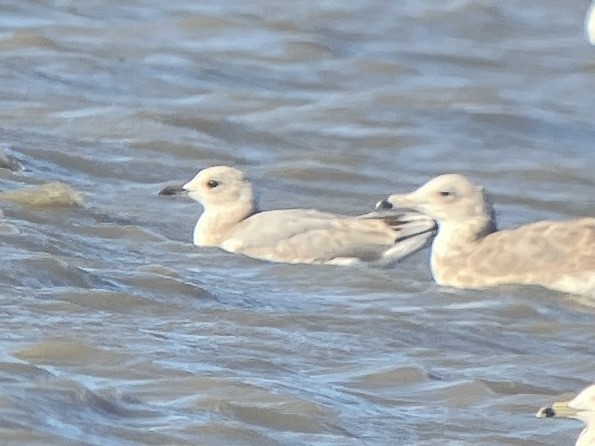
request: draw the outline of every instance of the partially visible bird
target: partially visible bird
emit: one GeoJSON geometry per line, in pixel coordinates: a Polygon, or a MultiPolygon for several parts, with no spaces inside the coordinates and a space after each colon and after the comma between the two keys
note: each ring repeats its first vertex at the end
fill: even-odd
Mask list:
{"type": "Polygon", "coordinates": [[[575,446],[595,446],[595,385],[591,385],[582,391],[573,399],[569,401],[555,402],[551,405],[542,408],[537,412],[536,416],[542,418],[570,418],[582,421],[586,426],[577,439],[575,446]]]}

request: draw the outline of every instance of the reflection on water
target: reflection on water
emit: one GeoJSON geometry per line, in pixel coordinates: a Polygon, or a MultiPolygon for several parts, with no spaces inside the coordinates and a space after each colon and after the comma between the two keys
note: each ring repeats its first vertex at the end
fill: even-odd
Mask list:
{"type": "Polygon", "coordinates": [[[191,230],[201,209],[188,199],[156,195],[165,184],[183,184],[200,168],[216,164],[232,164],[250,173],[264,208],[311,207],[352,214],[365,212],[388,193],[413,189],[433,175],[451,171],[465,173],[492,192],[502,228],[541,219],[594,215],[595,68],[593,49],[583,40],[584,1],[433,1],[219,2],[208,5],[171,2],[6,1],[0,18],[0,130],[0,209],[2,326],[0,368],[0,432],[3,444],[191,444],[260,445],[463,444],[508,445],[571,443],[578,426],[539,422],[533,413],[556,396],[569,395],[593,381],[593,308],[582,300],[537,288],[507,287],[481,292],[440,289],[432,283],[424,251],[391,269],[349,268],[271,264],[191,245],[191,230]]]}

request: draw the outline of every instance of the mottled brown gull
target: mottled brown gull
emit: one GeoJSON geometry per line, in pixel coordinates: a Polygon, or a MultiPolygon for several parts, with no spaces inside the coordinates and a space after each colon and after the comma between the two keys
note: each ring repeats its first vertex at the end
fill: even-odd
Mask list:
{"type": "Polygon", "coordinates": [[[203,247],[218,247],[230,252],[240,253],[250,257],[277,262],[345,265],[364,262],[382,265],[390,264],[424,247],[434,235],[436,226],[434,220],[416,212],[403,212],[386,215],[375,213],[353,217],[322,212],[310,209],[291,209],[264,211],[257,210],[251,183],[241,171],[227,166],[216,166],[202,170],[189,182],[182,187],[189,192],[189,196],[200,203],[204,209],[194,229],[193,240],[195,245],[203,247]]]}
{"type": "Polygon", "coordinates": [[[432,243],[431,266],[433,277],[439,285],[460,288],[479,289],[505,284],[526,284],[539,285],[559,291],[595,297],[595,218],[585,218],[567,221],[544,221],[526,225],[514,229],[497,231],[493,209],[482,187],[477,187],[466,178],[456,174],[437,176],[411,194],[393,195],[377,204],[378,208],[397,208],[417,210],[438,221],[438,234],[432,243]]]}
{"type": "Polygon", "coordinates": [[[577,439],[575,446],[595,446],[595,385],[591,385],[581,392],[572,401],[555,402],[551,405],[542,408],[537,412],[536,416],[542,418],[570,418],[582,421],[586,426],[577,439]]]}

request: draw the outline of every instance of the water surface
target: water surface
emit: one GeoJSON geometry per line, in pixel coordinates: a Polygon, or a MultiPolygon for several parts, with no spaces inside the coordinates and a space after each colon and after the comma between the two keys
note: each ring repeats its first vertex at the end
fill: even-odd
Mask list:
{"type": "Polygon", "coordinates": [[[226,163],[244,169],[256,183],[263,208],[311,207],[346,213],[364,213],[388,193],[411,190],[435,174],[458,171],[485,185],[496,201],[500,226],[595,214],[595,51],[583,41],[582,22],[587,2],[564,0],[444,0],[284,2],[224,0],[207,5],[183,1],[50,1],[4,0],[0,22],[0,145],[23,168],[0,169],[3,192],[58,182],[70,186],[65,199],[39,203],[3,199],[1,220],[0,433],[3,444],[118,445],[462,445],[571,445],[579,423],[534,419],[538,407],[573,393],[594,380],[595,310],[583,300],[538,288],[506,287],[484,292],[443,290],[431,282],[425,250],[390,270],[271,264],[191,245],[191,230],[201,209],[189,199],[158,197],[160,187],[189,180],[200,167],[226,163]]]}

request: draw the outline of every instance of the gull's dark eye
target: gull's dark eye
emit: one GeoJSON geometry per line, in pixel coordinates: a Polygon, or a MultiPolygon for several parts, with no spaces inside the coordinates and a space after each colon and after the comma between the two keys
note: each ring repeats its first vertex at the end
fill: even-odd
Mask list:
{"type": "Polygon", "coordinates": [[[441,196],[446,197],[451,196],[455,196],[453,195],[455,194],[450,191],[441,191],[439,192],[441,196]]]}
{"type": "Polygon", "coordinates": [[[220,183],[218,181],[214,180],[210,180],[207,182],[207,186],[210,188],[213,188],[217,187],[220,183]]]}

